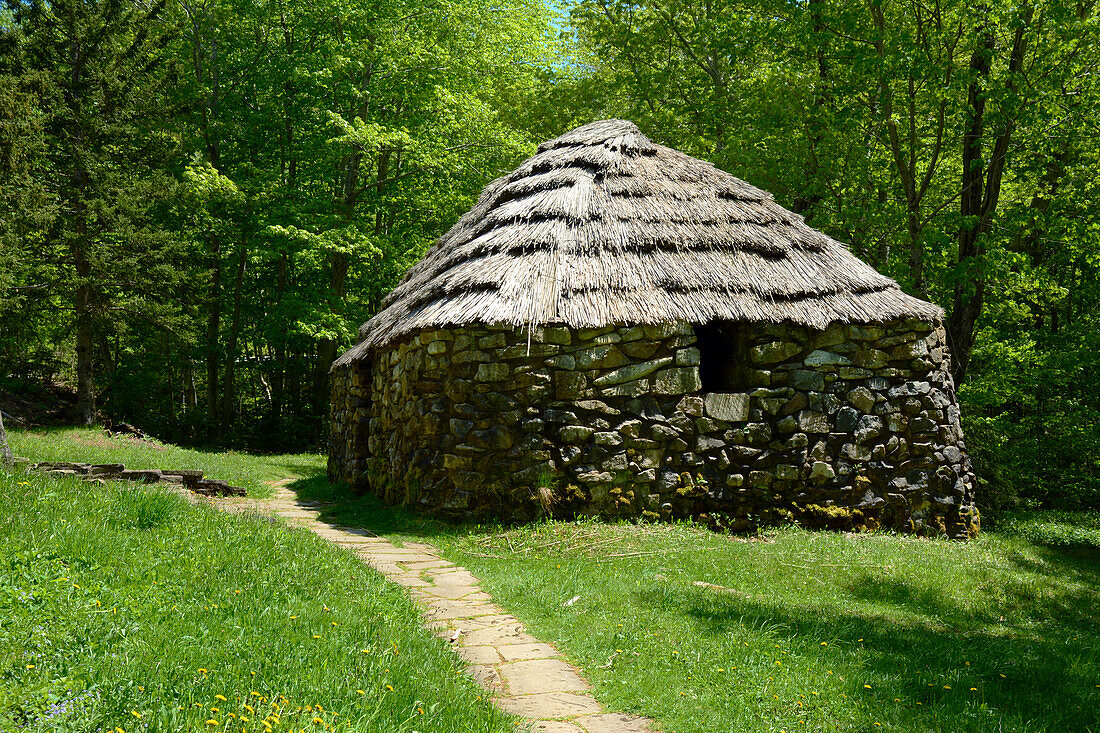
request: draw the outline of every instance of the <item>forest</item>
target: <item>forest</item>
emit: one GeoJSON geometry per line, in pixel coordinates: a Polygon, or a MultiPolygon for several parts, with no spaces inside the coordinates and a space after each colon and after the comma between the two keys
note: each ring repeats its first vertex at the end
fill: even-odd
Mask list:
{"type": "Polygon", "coordinates": [[[329,367],[411,264],[470,207],[484,186],[531,154],[538,143],[588,121],[607,118],[631,119],[653,140],[706,160],[762,189],[916,295],[943,306],[968,445],[978,471],[984,507],[1100,508],[1100,114],[1100,15],[1095,0],[863,0],[582,0],[558,6],[542,0],[385,0],[290,2],[283,0],[4,0],[0,10],[0,395],[16,402],[59,391],[72,395],[71,422],[127,421],[167,442],[265,451],[298,451],[322,447],[326,434],[329,367]]]}

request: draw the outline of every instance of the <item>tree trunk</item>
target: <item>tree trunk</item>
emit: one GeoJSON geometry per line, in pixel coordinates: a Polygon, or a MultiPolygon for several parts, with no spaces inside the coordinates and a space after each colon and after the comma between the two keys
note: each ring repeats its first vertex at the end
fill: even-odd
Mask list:
{"type": "Polygon", "coordinates": [[[219,391],[218,386],[218,356],[221,298],[221,277],[220,242],[215,236],[211,252],[211,281],[207,301],[208,312],[206,342],[207,394],[208,428],[208,439],[216,440],[218,428],[219,391]]]}
{"type": "Polygon", "coordinates": [[[10,465],[14,463],[14,456],[8,445],[6,433],[3,422],[2,412],[0,414],[0,460],[5,464],[10,465]]]}
{"type": "Polygon", "coordinates": [[[236,398],[235,381],[235,369],[238,351],[243,283],[247,260],[247,246],[243,241],[239,250],[234,287],[233,306],[226,350],[224,376],[222,387],[220,415],[221,433],[225,433],[231,425],[235,417],[235,402],[236,398]]]}
{"type": "MultiPolygon", "coordinates": [[[[988,18],[989,10],[986,6],[979,28],[980,40],[972,55],[970,67],[972,78],[968,93],[969,120],[963,138],[960,208],[962,223],[957,233],[958,249],[958,266],[963,275],[954,285],[951,311],[947,323],[952,362],[951,369],[956,385],[961,385],[966,378],[975,339],[975,328],[982,311],[986,286],[983,239],[991,230],[999,198],[1009,145],[1015,120],[1011,110],[1006,111],[1004,126],[991,149],[987,170],[983,156],[986,91],[990,83],[991,61],[995,48],[995,34],[988,18]]],[[[1026,32],[1032,17],[1032,9],[1027,7],[1016,30],[1009,60],[1007,89],[1014,96],[1017,90],[1016,79],[1022,66],[1027,46],[1026,32]]]]}
{"type": "Polygon", "coordinates": [[[96,415],[96,399],[94,383],[94,358],[93,349],[92,298],[90,278],[91,267],[84,254],[82,246],[77,246],[73,252],[76,268],[76,274],[79,281],[75,296],[76,346],[77,403],[78,418],[81,424],[86,426],[94,424],[96,415]]]}

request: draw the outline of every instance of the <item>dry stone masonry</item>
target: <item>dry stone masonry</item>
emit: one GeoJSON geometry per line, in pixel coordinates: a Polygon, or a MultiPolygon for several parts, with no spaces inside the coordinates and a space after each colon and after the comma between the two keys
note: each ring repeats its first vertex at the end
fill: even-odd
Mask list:
{"type": "Polygon", "coordinates": [[[126,469],[122,463],[96,464],[69,462],[40,462],[32,465],[30,469],[41,471],[52,477],[77,476],[86,481],[102,483],[108,480],[116,480],[147,484],[160,482],[182,487],[193,493],[205,496],[246,496],[247,492],[244,488],[232,486],[225,480],[204,477],[204,471],[195,469],[126,469]]]}
{"type": "Polygon", "coordinates": [[[370,357],[337,366],[333,373],[333,420],[329,464],[330,477],[368,489],[389,502],[415,506],[437,515],[527,520],[543,514],[666,519],[691,516],[721,527],[747,531],[763,523],[793,520],[808,526],[842,529],[883,528],[963,539],[978,533],[973,476],[963,440],[941,324],[907,319],[874,324],[834,324],[823,330],[787,324],[754,324],[743,346],[744,365],[738,392],[704,392],[696,328],[684,323],[579,329],[562,326],[471,325],[415,332],[370,357]]]}

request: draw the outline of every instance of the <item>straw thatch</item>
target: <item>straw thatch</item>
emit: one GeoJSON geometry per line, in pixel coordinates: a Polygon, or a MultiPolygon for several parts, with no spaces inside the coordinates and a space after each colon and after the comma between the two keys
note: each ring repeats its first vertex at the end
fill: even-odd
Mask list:
{"type": "Polygon", "coordinates": [[[807,226],[801,217],[777,205],[771,195],[703,161],[649,141],[630,121],[606,120],[585,125],[544,144],[515,171],[488,184],[477,203],[409,272],[383,303],[383,309],[360,329],[361,343],[338,360],[343,364],[406,333],[425,328],[471,323],[543,324],[559,323],[577,327],[680,321],[703,323],[716,319],[796,323],[824,329],[832,321],[870,322],[909,317],[931,320],[942,317],[939,308],[904,294],[895,282],[854,257],[842,244],[807,226]]]}

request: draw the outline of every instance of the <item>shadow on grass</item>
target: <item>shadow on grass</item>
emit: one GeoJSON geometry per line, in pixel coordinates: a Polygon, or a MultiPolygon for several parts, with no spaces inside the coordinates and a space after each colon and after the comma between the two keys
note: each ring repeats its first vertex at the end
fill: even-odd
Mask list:
{"type": "Polygon", "coordinates": [[[418,515],[402,506],[388,506],[372,494],[356,494],[345,484],[330,484],[323,470],[315,475],[300,479],[288,485],[289,489],[295,492],[300,502],[314,502],[320,504],[321,520],[329,524],[368,530],[378,535],[399,535],[427,539],[443,536],[451,536],[467,533],[468,525],[450,523],[418,515]]]}
{"type": "Polygon", "coordinates": [[[1043,581],[1028,583],[1025,575],[1035,572],[1035,563],[1017,565],[1011,581],[992,591],[995,600],[971,604],[953,599],[935,587],[936,579],[899,581],[864,572],[849,583],[848,593],[876,609],[869,611],[770,605],[756,600],[683,589],[666,592],[647,591],[638,595],[643,602],[667,608],[671,600],[693,622],[715,636],[736,633],[742,625],[778,629],[797,653],[826,660],[843,650],[862,650],[862,664],[873,676],[898,682],[890,689],[864,690],[865,679],[846,680],[848,697],[865,700],[871,709],[894,718],[906,728],[937,730],[944,720],[951,720],[954,730],[996,730],[1010,720],[1014,726],[1003,730],[1100,730],[1100,552],[1081,559],[1076,548],[1057,550],[1039,547],[1043,581]],[[829,649],[818,646],[823,639],[829,642],[829,649]]]}

